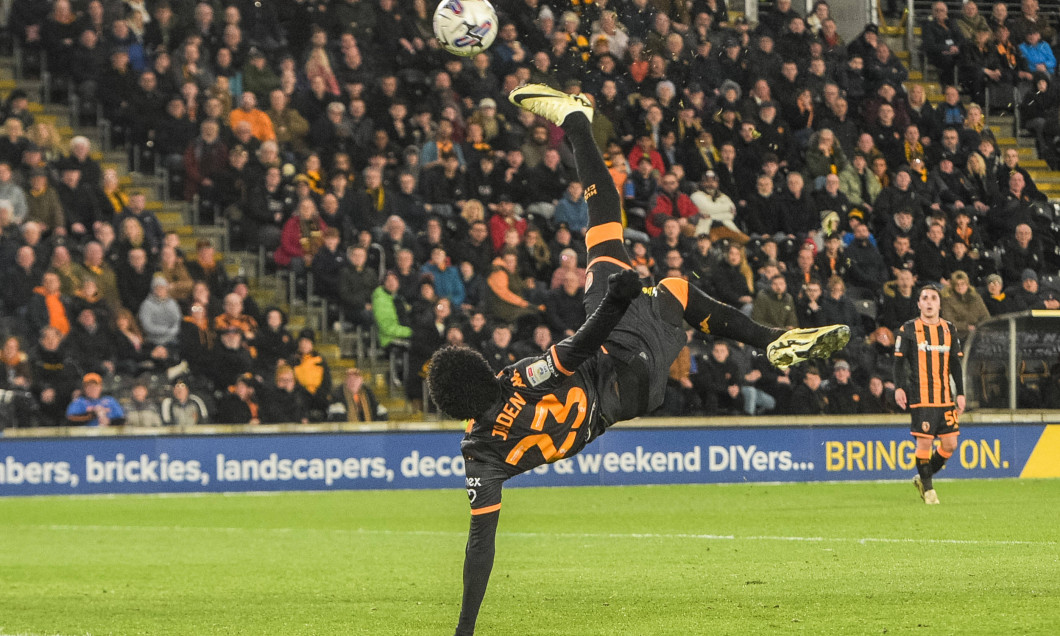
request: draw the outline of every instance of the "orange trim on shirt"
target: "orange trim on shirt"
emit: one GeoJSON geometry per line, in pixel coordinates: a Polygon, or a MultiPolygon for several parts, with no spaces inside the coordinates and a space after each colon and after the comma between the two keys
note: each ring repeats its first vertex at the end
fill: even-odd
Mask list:
{"type": "Polygon", "coordinates": [[[561,363],[555,347],[554,345],[550,347],[550,353],[553,359],[555,365],[558,370],[565,375],[569,376],[573,375],[573,371],[567,370],[561,363]]]}
{"type": "Polygon", "coordinates": [[[491,513],[497,511],[501,508],[501,503],[477,509],[471,509],[471,515],[476,516],[491,513]]]}
{"type": "Polygon", "coordinates": [[[687,308],[688,304],[688,281],[679,278],[672,277],[663,279],[659,285],[665,288],[681,303],[683,308],[687,308]]]}
{"type": "Polygon", "coordinates": [[[607,241],[612,240],[623,241],[623,229],[620,223],[616,222],[609,222],[601,225],[590,227],[586,233],[586,248],[590,249],[595,246],[607,241]]]}
{"type": "Polygon", "coordinates": [[[609,256],[601,256],[592,260],[588,265],[587,270],[592,269],[597,263],[602,262],[610,263],[618,266],[623,269],[633,269],[630,264],[609,256]]]}

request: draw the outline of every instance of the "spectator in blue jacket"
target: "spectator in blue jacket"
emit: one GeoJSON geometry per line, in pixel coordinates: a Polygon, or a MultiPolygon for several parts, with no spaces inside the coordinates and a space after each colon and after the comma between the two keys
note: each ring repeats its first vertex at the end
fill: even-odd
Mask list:
{"type": "Polygon", "coordinates": [[[70,403],[65,414],[70,425],[104,426],[124,424],[125,414],[121,406],[113,397],[102,395],[102,377],[96,373],[88,373],[83,378],[82,394],[70,403]]]}
{"type": "Polygon", "coordinates": [[[430,261],[422,266],[421,273],[432,275],[435,292],[439,297],[449,298],[454,306],[459,306],[463,303],[465,296],[465,289],[459,271],[449,265],[449,258],[444,248],[436,247],[431,250],[430,261]]]}
{"type": "Polygon", "coordinates": [[[1020,53],[1027,67],[1019,72],[1020,79],[1031,80],[1035,71],[1044,72],[1051,76],[1056,72],[1057,61],[1049,44],[1041,40],[1040,32],[1035,28],[1026,33],[1025,42],[1019,45],[1020,53]]]}
{"type": "Polygon", "coordinates": [[[584,235],[588,227],[588,209],[587,200],[583,197],[584,189],[582,183],[578,181],[572,181],[568,186],[565,194],[556,205],[553,221],[556,225],[565,223],[572,232],[579,235],[584,235]]]}

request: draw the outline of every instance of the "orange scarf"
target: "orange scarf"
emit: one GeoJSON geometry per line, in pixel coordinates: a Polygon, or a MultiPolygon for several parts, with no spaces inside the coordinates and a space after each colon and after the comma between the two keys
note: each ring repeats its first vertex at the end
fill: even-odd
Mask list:
{"type": "Polygon", "coordinates": [[[70,324],[66,314],[66,310],[62,302],[60,293],[46,294],[43,287],[37,287],[38,292],[44,297],[49,317],[49,325],[59,330],[64,337],[70,332],[70,324]]]}

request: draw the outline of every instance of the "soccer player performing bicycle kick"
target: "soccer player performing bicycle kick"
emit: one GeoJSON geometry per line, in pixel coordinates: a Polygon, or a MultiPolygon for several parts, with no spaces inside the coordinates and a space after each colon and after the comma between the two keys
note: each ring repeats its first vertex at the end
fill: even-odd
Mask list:
{"type": "Polygon", "coordinates": [[[663,403],[669,367],[686,343],[684,323],[716,337],[733,339],[764,350],[775,367],[784,368],[812,357],[826,357],[849,341],[849,327],[842,325],[785,331],[763,326],[678,278],[665,278],[653,287],[643,287],[624,248],[619,195],[591,134],[592,106],[583,95],[569,95],[539,84],[514,89],[509,96],[511,102],[560,126],[573,149],[580,179],[585,185],[590,227],[585,237],[589,260],[584,301],[588,318],[575,334],[552,346],[545,354],[521,360],[495,375],[483,357],[472,349],[448,347],[437,351],[430,362],[428,385],[435,403],[449,416],[469,422],[460,448],[465,461],[467,491],[471,507],[471,522],[463,572],[463,601],[456,636],[472,635],[493,565],[503,482],[542,464],[573,456],[616,422],[649,414],[663,403]]]}

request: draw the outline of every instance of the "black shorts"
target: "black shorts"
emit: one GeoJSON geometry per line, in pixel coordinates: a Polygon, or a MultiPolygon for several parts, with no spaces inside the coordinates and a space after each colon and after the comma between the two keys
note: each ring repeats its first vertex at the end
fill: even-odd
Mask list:
{"type": "Polygon", "coordinates": [[[959,433],[958,412],[954,406],[936,407],[925,406],[911,408],[911,432],[913,436],[933,438],[939,436],[954,435],[959,433]]]}
{"type": "MultiPolygon", "coordinates": [[[[683,324],[677,325],[663,318],[660,308],[663,294],[670,294],[665,288],[655,287],[651,294],[643,294],[632,302],[626,313],[606,341],[604,347],[613,358],[629,367],[637,370],[637,375],[648,384],[646,403],[639,415],[646,415],[660,406],[664,399],[670,366],[687,343],[683,324]]],[[[591,315],[606,294],[608,276],[623,269],[619,265],[609,262],[600,262],[591,267],[592,282],[586,291],[584,299],[587,315],[591,315]]]]}

